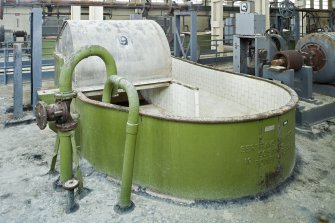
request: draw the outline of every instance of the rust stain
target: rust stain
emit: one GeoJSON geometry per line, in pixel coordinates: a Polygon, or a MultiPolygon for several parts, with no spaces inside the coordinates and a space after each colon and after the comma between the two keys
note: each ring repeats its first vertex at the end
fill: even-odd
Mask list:
{"type": "Polygon", "coordinates": [[[266,188],[271,188],[277,185],[281,181],[282,167],[280,166],[278,166],[275,171],[272,171],[265,173],[265,175],[263,179],[260,183],[260,185],[266,188]]]}

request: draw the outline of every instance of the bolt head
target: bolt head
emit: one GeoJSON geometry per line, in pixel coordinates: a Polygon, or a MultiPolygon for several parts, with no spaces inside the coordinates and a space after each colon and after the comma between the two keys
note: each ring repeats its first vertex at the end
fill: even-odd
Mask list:
{"type": "Polygon", "coordinates": [[[71,179],[71,180],[66,181],[63,186],[64,189],[67,190],[73,190],[79,186],[79,181],[75,179],[71,179]]]}

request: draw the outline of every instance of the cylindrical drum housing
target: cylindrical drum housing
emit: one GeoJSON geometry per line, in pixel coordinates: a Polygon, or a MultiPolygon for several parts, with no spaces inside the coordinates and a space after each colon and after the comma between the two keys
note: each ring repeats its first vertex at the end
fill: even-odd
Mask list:
{"type": "Polygon", "coordinates": [[[313,67],[313,71],[314,73],[313,78],[315,82],[322,83],[329,83],[335,81],[335,68],[334,70],[335,62],[335,57],[334,53],[335,47],[335,32],[330,32],[326,33],[316,33],[310,34],[305,36],[299,40],[296,46],[296,50],[300,51],[304,54],[305,58],[305,64],[313,67]]]}
{"type": "MultiPolygon", "coordinates": [[[[171,64],[170,49],[167,40],[163,31],[159,24],[154,21],[148,20],[138,20],[134,21],[124,20],[111,20],[97,21],[81,20],[79,21],[66,21],[63,25],[57,40],[56,49],[56,84],[58,80],[59,68],[71,55],[82,47],[90,45],[99,45],[107,49],[113,56],[117,65],[118,75],[123,76],[135,84],[138,83],[148,82],[155,80],[170,78],[171,74],[171,64]]],[[[73,77],[73,84],[74,88],[90,86],[102,86],[106,77],[105,67],[103,61],[98,57],[90,57],[79,63],[75,70],[73,77]]]]}

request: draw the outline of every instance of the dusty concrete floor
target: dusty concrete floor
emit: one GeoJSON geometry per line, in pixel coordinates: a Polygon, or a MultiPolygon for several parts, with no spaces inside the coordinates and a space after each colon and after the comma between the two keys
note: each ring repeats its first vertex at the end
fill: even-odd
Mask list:
{"type": "MultiPolygon", "coordinates": [[[[51,185],[56,180],[56,176],[47,175],[54,144],[55,134],[50,130],[39,130],[35,124],[17,126],[4,129],[0,126],[0,222],[142,222],[252,222],[335,222],[335,133],[333,123],[328,123],[328,128],[323,128],[323,136],[312,140],[300,135],[296,135],[297,159],[297,166],[291,179],[268,197],[258,197],[232,202],[219,202],[188,204],[178,204],[136,193],[132,193],[132,199],[136,205],[135,210],[129,214],[121,215],[115,213],[113,207],[117,202],[119,187],[103,174],[96,172],[86,163],[81,164],[84,174],[85,186],[92,190],[89,194],[79,201],[80,209],[72,214],[66,214],[64,210],[66,202],[66,192],[56,192],[51,185]]],[[[0,121],[4,122],[4,109],[10,100],[10,94],[4,94],[4,88],[0,85],[0,121]]]]}

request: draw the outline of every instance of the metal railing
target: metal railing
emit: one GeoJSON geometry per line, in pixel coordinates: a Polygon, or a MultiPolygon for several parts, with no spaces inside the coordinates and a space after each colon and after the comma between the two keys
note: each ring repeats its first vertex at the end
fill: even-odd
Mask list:
{"type": "Polygon", "coordinates": [[[212,64],[216,64],[223,61],[223,58],[227,56],[227,54],[232,53],[232,52],[225,49],[228,44],[227,44],[225,39],[213,39],[211,40],[203,40],[199,41],[200,52],[199,57],[199,62],[201,63],[212,64]]]}
{"type": "MultiPolygon", "coordinates": [[[[14,50],[13,45],[16,43],[22,43],[22,71],[23,80],[30,80],[31,74],[31,47],[29,41],[24,41],[22,42],[0,42],[0,83],[7,85],[8,83],[13,81],[14,67],[14,50]]],[[[54,46],[47,45],[42,47],[42,73],[44,78],[52,78],[54,75],[54,61],[53,56],[54,46]]],[[[53,40],[49,40],[45,42],[53,42],[53,40]]]]}
{"type": "MultiPolygon", "coordinates": [[[[212,38],[217,36],[210,36],[211,39],[205,40],[207,39],[199,40],[197,42],[197,55],[198,59],[197,61],[198,63],[207,64],[215,64],[223,62],[231,59],[232,55],[232,41],[234,40],[226,39],[214,39],[212,38]],[[231,49],[227,50],[227,45],[231,49]]],[[[187,56],[189,57],[189,42],[184,39],[186,38],[181,38],[182,43],[184,51],[185,51],[187,56]]],[[[174,56],[173,48],[170,48],[172,56],[173,54],[174,56]]]]}

